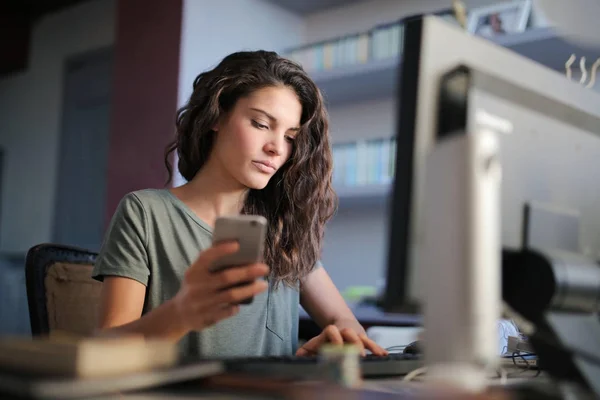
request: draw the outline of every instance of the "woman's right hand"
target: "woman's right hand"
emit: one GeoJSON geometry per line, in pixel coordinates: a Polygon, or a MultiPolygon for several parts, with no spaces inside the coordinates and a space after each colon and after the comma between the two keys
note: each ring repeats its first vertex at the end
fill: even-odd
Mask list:
{"type": "Polygon", "coordinates": [[[268,285],[266,281],[259,278],[266,276],[270,269],[264,264],[251,264],[227,269],[211,273],[210,268],[217,259],[236,252],[239,248],[239,243],[233,242],[216,244],[201,253],[197,260],[185,272],[181,287],[174,300],[183,327],[190,330],[201,330],[232,316],[239,312],[239,303],[262,292],[267,289],[268,285]],[[245,282],[252,282],[246,285],[231,287],[245,282]]]}

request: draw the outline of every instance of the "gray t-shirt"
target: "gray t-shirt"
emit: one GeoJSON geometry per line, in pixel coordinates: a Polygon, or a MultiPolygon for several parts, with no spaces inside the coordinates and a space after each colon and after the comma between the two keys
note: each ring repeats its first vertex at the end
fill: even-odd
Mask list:
{"type": "MultiPolygon", "coordinates": [[[[159,306],[178,292],[184,272],[197,258],[201,251],[211,246],[212,229],[168,190],[147,189],[130,193],[122,199],[112,219],[94,268],[93,277],[101,281],[104,276],[121,276],[137,280],[147,286],[144,313],[159,306]]],[[[278,355],[294,354],[297,346],[299,293],[297,289],[281,284],[275,289],[270,283],[268,290],[255,297],[251,305],[242,305],[238,314],[199,332],[191,332],[179,342],[182,355],[205,358],[278,355]]]]}

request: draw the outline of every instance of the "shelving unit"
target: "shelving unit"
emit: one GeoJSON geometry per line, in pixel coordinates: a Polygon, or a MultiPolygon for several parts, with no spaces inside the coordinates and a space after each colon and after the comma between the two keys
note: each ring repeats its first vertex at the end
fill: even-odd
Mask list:
{"type": "MultiPolygon", "coordinates": [[[[323,92],[329,106],[337,106],[353,102],[358,98],[362,101],[393,96],[396,94],[400,58],[391,58],[386,60],[381,60],[310,73],[312,77],[323,92]]],[[[521,33],[497,37],[488,39],[498,44],[559,72],[563,72],[566,59],[574,52],[578,57],[584,56],[589,60],[594,60],[600,57],[600,49],[591,49],[578,46],[570,43],[551,28],[533,28],[521,33]]],[[[380,184],[376,185],[352,186],[341,186],[336,188],[340,201],[340,208],[382,204],[386,202],[391,192],[389,185],[380,184]]]]}
{"type": "Polygon", "coordinates": [[[266,0],[272,3],[280,6],[298,15],[306,15],[328,9],[359,2],[363,0],[266,0]]]}
{"type": "Polygon", "coordinates": [[[391,184],[365,184],[367,185],[347,186],[342,186],[334,187],[339,199],[339,209],[345,209],[368,206],[379,207],[385,206],[391,194],[391,184]]]}
{"type": "Polygon", "coordinates": [[[322,71],[318,71],[311,73],[311,77],[323,92],[328,105],[341,105],[346,103],[355,102],[357,98],[362,101],[389,96],[393,96],[396,92],[396,87],[398,75],[399,58],[390,58],[392,59],[374,61],[363,64],[356,64],[334,69],[322,71]]]}
{"type": "Polygon", "coordinates": [[[590,48],[577,45],[568,41],[568,39],[552,28],[533,28],[522,33],[502,36],[492,39],[493,42],[510,49],[520,54],[552,69],[562,72],[564,73],[565,63],[571,54],[574,53],[579,57],[584,56],[589,60],[596,60],[600,55],[600,48],[590,48]]]}
{"type": "MultiPolygon", "coordinates": [[[[329,70],[312,72],[311,76],[323,92],[329,106],[336,106],[356,101],[356,99],[367,100],[392,96],[396,94],[400,58],[392,58],[385,60],[375,61],[363,64],[357,64],[329,70]]],[[[594,60],[600,57],[600,49],[591,49],[573,45],[559,35],[551,28],[534,28],[521,33],[497,37],[489,40],[496,43],[557,71],[564,71],[564,65],[568,57],[574,52],[578,56],[584,56],[589,60],[594,60]]]]}

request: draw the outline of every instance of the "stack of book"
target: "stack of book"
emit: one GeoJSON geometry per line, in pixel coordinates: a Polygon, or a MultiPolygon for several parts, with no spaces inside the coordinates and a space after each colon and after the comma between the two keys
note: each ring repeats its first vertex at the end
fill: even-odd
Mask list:
{"type": "Polygon", "coordinates": [[[334,186],[343,187],[376,184],[389,184],[394,176],[396,145],[395,138],[389,138],[387,139],[359,140],[355,142],[339,144],[333,146],[333,156],[334,160],[333,181],[334,186]]]}
{"type": "Polygon", "coordinates": [[[134,336],[121,338],[83,338],[54,336],[47,338],[0,338],[0,370],[9,370],[51,376],[67,376],[83,378],[95,378],[109,376],[116,376],[129,373],[174,366],[178,357],[176,344],[172,341],[160,340],[146,340],[141,337],[134,336]]]}
{"type": "Polygon", "coordinates": [[[401,56],[401,47],[403,32],[403,25],[398,22],[378,26],[367,32],[360,33],[306,46],[292,50],[286,56],[302,65],[308,72],[328,70],[355,64],[366,63],[370,61],[381,60],[401,56]]]}
{"type": "Polygon", "coordinates": [[[223,362],[215,360],[198,360],[185,362],[179,358],[177,344],[173,341],[154,339],[145,339],[140,336],[113,338],[81,338],[70,336],[52,335],[48,337],[24,338],[0,338],[0,398],[26,398],[49,399],[87,398],[92,396],[109,395],[119,397],[121,392],[145,389],[183,382],[190,381],[223,373],[225,369],[223,362]]]}

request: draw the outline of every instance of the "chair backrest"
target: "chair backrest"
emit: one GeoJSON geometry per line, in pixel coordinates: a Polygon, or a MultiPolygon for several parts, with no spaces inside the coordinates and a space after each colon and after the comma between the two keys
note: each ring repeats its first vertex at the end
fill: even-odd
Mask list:
{"type": "Polygon", "coordinates": [[[80,335],[88,335],[93,332],[97,321],[97,317],[101,283],[91,278],[92,270],[97,256],[94,252],[74,247],[56,244],[40,244],[30,249],[27,254],[26,263],[26,285],[32,335],[45,335],[58,331],[80,335]]]}

